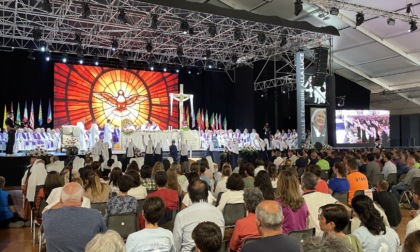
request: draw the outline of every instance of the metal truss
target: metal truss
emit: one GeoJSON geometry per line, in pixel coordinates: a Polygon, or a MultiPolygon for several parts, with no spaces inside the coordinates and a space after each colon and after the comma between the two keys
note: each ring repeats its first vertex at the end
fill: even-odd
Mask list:
{"type": "Polygon", "coordinates": [[[272,79],[254,83],[254,91],[264,90],[270,88],[276,87],[280,87],[282,92],[285,91],[291,91],[296,90],[296,75],[294,74],[290,74],[290,75],[279,77],[272,79]]]}
{"type": "MultiPolygon", "coordinates": [[[[365,14],[368,14],[376,16],[381,16],[385,18],[391,18],[395,20],[400,20],[405,22],[409,22],[413,20],[418,22],[420,19],[417,15],[415,15],[411,12],[407,14],[406,13],[402,13],[395,11],[387,11],[362,5],[351,3],[347,1],[333,0],[304,0],[305,2],[328,8],[334,7],[340,9],[357,12],[361,12],[365,14]]],[[[329,12],[329,9],[325,10],[329,12]]]]}
{"type": "Polygon", "coordinates": [[[247,64],[264,59],[268,59],[287,51],[296,51],[297,49],[318,46],[330,36],[323,34],[285,27],[191,11],[132,0],[91,0],[87,2],[70,0],[0,0],[0,49],[7,50],[11,48],[37,50],[41,49],[40,41],[46,42],[48,46],[47,50],[52,53],[81,54],[85,56],[94,56],[110,58],[119,58],[128,61],[138,61],[170,64],[197,67],[211,66],[212,68],[228,70],[236,68],[239,64],[247,64]],[[90,14],[86,19],[82,14],[83,9],[82,4],[89,4],[90,14]],[[185,33],[180,30],[180,22],[183,20],[187,21],[189,26],[185,33]],[[117,40],[118,46],[117,50],[111,50],[111,44],[113,40],[117,40]],[[209,27],[215,25],[216,30],[214,37],[209,32],[209,27]],[[124,10],[126,22],[121,21],[120,9],[124,10]],[[51,12],[43,10],[47,1],[51,7],[51,12]],[[80,34],[80,43],[75,41],[75,33],[80,34]],[[145,50],[148,43],[152,45],[151,50],[145,50]],[[39,38],[34,39],[34,31],[36,37],[36,31],[39,31],[39,38]],[[288,44],[283,45],[286,39],[288,44]]]}
{"type": "Polygon", "coordinates": [[[409,88],[394,90],[384,90],[380,92],[374,93],[371,94],[387,95],[400,94],[405,93],[409,93],[416,92],[420,91],[420,87],[411,87],[413,88],[409,88]]]}

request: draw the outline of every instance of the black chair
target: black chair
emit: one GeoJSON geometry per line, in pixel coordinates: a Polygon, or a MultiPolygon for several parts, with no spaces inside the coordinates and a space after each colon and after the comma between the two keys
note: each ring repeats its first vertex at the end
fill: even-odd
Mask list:
{"type": "Polygon", "coordinates": [[[102,202],[98,203],[91,203],[91,208],[94,209],[98,210],[100,212],[102,216],[105,216],[106,212],[107,202],[102,202]]]}
{"type": "Polygon", "coordinates": [[[310,229],[296,231],[292,231],[288,232],[288,236],[293,238],[299,242],[301,245],[305,239],[309,237],[311,237],[315,235],[315,228],[312,228],[310,229]]]}
{"type": "Polygon", "coordinates": [[[405,174],[401,174],[398,179],[398,183],[402,182],[403,180],[407,175],[407,173],[403,173],[405,174]]]}
{"type": "Polygon", "coordinates": [[[218,196],[217,197],[216,204],[216,208],[218,206],[222,195],[224,192],[219,192],[218,196]]]}
{"type": "Polygon", "coordinates": [[[143,208],[143,206],[145,199],[139,199],[141,200],[137,200],[137,215],[140,216],[143,208]]]}
{"type": "Polygon", "coordinates": [[[138,229],[138,220],[137,213],[126,213],[128,214],[113,215],[109,215],[107,219],[107,228],[115,231],[119,233],[124,240],[126,240],[128,236],[132,233],[136,232],[138,229]]]}
{"type": "Polygon", "coordinates": [[[397,184],[397,173],[390,173],[389,175],[388,173],[387,182],[389,183],[389,187],[391,187],[393,185],[397,184]]]}
{"type": "Polygon", "coordinates": [[[359,190],[355,191],[353,198],[354,197],[355,197],[359,195],[364,195],[364,190],[359,190]]]}
{"type": "Polygon", "coordinates": [[[372,179],[372,186],[376,186],[379,181],[384,180],[384,175],[382,174],[374,174],[373,178],[372,179]]]}
{"type": "Polygon", "coordinates": [[[233,227],[238,219],[244,218],[246,215],[246,211],[245,204],[243,203],[237,203],[235,204],[226,204],[223,211],[223,214],[225,222],[225,227],[233,227]]]}
{"type": "Polygon", "coordinates": [[[346,193],[333,193],[332,197],[333,196],[336,199],[341,203],[345,205],[349,204],[348,203],[348,192],[344,192],[346,193]]]}
{"type": "Polygon", "coordinates": [[[243,240],[241,248],[242,248],[246,245],[258,240],[262,238],[260,237],[254,237],[250,238],[246,238],[245,240],[243,240]]]}
{"type": "Polygon", "coordinates": [[[406,199],[411,206],[413,193],[412,192],[414,185],[416,181],[420,180],[420,177],[416,177],[412,179],[410,185],[409,184],[408,189],[403,192],[400,198],[399,204],[400,203],[402,203],[403,199],[406,199]]]}
{"type": "Polygon", "coordinates": [[[174,227],[174,223],[177,212],[176,210],[165,210],[165,212],[163,216],[161,218],[158,223],[159,227],[169,230],[172,232],[174,227]]]}

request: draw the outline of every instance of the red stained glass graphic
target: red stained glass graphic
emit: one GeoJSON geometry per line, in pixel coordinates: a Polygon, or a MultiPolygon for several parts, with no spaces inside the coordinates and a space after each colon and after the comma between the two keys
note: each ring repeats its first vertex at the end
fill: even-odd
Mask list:
{"type": "Polygon", "coordinates": [[[128,119],[138,126],[147,121],[157,123],[162,130],[166,129],[170,126],[178,128],[178,103],[174,100],[172,116],[170,114],[170,106],[169,93],[178,93],[178,78],[177,74],[129,69],[125,70],[94,66],[75,65],[56,63],[54,67],[54,117],[55,127],[69,124],[74,125],[81,120],[85,120],[85,126],[89,128],[94,118],[101,128],[109,118],[112,125],[120,125],[124,119],[128,119]]]}

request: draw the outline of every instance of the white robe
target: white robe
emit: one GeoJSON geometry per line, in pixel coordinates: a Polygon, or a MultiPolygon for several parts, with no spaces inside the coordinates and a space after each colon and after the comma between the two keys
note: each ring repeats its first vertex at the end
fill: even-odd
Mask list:
{"type": "Polygon", "coordinates": [[[107,122],[104,127],[104,137],[103,141],[104,143],[108,143],[108,148],[112,148],[112,130],[109,124],[107,122]]]}
{"type": "Polygon", "coordinates": [[[78,122],[77,124],[77,128],[78,126],[80,130],[79,141],[79,151],[85,151],[87,150],[87,146],[85,132],[85,128],[83,123],[82,122],[78,122]]]}
{"type": "MultiPolygon", "coordinates": [[[[47,174],[46,167],[45,169],[45,165],[41,160],[37,159],[34,163],[30,169],[31,173],[28,180],[26,198],[27,198],[29,202],[34,202],[36,197],[35,192],[36,194],[36,187],[42,185],[44,185],[47,174]]],[[[24,184],[27,176],[28,174],[28,170],[27,170],[24,175],[23,179],[22,180],[22,184],[24,184]]]]}
{"type": "Polygon", "coordinates": [[[97,141],[98,138],[99,140],[99,136],[100,132],[97,124],[95,123],[94,122],[91,126],[90,130],[90,134],[89,143],[90,148],[94,148],[95,145],[97,141]]]}

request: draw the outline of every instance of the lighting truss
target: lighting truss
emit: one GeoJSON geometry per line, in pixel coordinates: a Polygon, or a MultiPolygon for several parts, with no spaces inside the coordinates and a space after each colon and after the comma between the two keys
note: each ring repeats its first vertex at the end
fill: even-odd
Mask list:
{"type": "Polygon", "coordinates": [[[33,41],[32,34],[33,29],[39,28],[42,32],[42,39],[48,43],[50,52],[76,54],[77,47],[74,43],[74,32],[80,33],[83,38],[84,55],[111,58],[117,58],[118,51],[122,50],[127,53],[128,60],[143,61],[150,59],[157,63],[168,63],[186,66],[196,66],[204,64],[202,56],[208,48],[212,53],[212,60],[218,69],[234,68],[235,64],[231,63],[231,55],[235,54],[240,58],[247,58],[247,64],[263,59],[267,59],[286,51],[295,51],[300,48],[313,46],[328,39],[330,35],[234,18],[225,17],[217,15],[191,11],[132,0],[113,1],[109,0],[97,0],[89,1],[90,13],[89,18],[84,18],[83,13],[82,2],[59,0],[51,1],[52,14],[43,10],[42,1],[30,0],[2,0],[2,7],[0,11],[0,47],[7,49],[11,48],[39,50],[39,45],[33,41]],[[193,34],[183,34],[179,29],[180,20],[187,20],[190,27],[194,29],[193,34]],[[150,12],[159,16],[159,22],[156,29],[150,27],[150,12]],[[213,23],[217,28],[217,34],[213,37],[208,36],[208,26],[213,23]],[[122,23],[118,19],[119,9],[124,9],[127,24],[122,23]],[[152,56],[146,52],[146,45],[149,41],[153,43],[154,47],[152,56]],[[115,37],[120,45],[116,51],[111,51],[111,43],[115,37]],[[261,45],[258,41],[258,36],[263,31],[267,39],[261,45]],[[177,54],[178,45],[182,45],[184,55],[179,60],[177,54]],[[279,46],[285,33],[287,36],[287,45],[283,47],[279,46]],[[241,32],[240,40],[235,40],[235,31],[238,27],[241,32]]]}
{"type": "Polygon", "coordinates": [[[361,5],[347,2],[349,1],[339,0],[304,0],[305,2],[325,7],[327,12],[331,8],[336,8],[350,11],[359,12],[363,12],[364,14],[368,14],[376,16],[381,16],[385,18],[391,18],[395,20],[400,20],[408,23],[412,20],[420,21],[420,18],[416,15],[407,15],[406,13],[402,13],[394,11],[387,11],[379,9],[361,5]]]}

